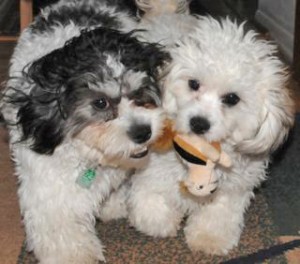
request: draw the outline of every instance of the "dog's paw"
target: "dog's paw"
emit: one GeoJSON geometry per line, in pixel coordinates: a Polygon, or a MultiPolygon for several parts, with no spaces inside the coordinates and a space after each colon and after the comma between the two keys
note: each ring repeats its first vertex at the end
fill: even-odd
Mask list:
{"type": "Polygon", "coordinates": [[[64,244],[53,241],[47,241],[47,244],[37,246],[33,249],[36,257],[41,264],[95,264],[101,261],[105,262],[104,252],[103,247],[100,242],[96,236],[91,236],[87,235],[81,239],[79,236],[80,242],[74,237],[70,240],[64,240],[64,244]]]}
{"type": "Polygon", "coordinates": [[[135,203],[135,206],[131,207],[129,215],[129,220],[132,226],[133,226],[138,230],[150,236],[159,237],[176,236],[180,224],[181,218],[181,214],[172,207],[168,205],[163,196],[157,195],[152,195],[149,199],[139,203],[135,203]]]}
{"type": "Polygon", "coordinates": [[[113,220],[124,218],[127,218],[128,214],[127,207],[125,201],[115,202],[112,200],[110,200],[102,206],[101,207],[98,212],[97,217],[101,219],[103,222],[107,222],[113,220]]]}
{"type": "Polygon", "coordinates": [[[195,232],[186,232],[186,241],[189,247],[192,251],[201,251],[207,254],[214,255],[226,255],[230,250],[236,246],[237,246],[239,238],[230,237],[224,237],[226,236],[212,234],[208,232],[196,230],[193,231],[195,232]]]}
{"type": "Polygon", "coordinates": [[[125,183],[123,186],[111,194],[105,202],[100,206],[98,211],[97,213],[97,217],[101,219],[104,223],[105,222],[122,218],[127,218],[128,214],[127,203],[126,204],[127,196],[127,195],[129,191],[128,187],[125,183]]]}
{"type": "Polygon", "coordinates": [[[105,258],[102,252],[102,250],[99,250],[97,254],[98,255],[93,255],[88,252],[81,252],[69,254],[45,256],[39,257],[39,263],[44,264],[98,264],[101,260],[101,262],[105,262],[105,258]]]}
{"type": "Polygon", "coordinates": [[[105,205],[98,214],[98,216],[103,222],[107,222],[113,220],[121,219],[122,218],[126,218],[128,214],[127,209],[125,206],[114,207],[110,207],[105,205]]]}

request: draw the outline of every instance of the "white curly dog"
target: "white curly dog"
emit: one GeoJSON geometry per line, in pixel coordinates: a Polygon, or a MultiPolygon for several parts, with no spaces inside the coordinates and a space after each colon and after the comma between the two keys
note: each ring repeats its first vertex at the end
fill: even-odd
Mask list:
{"type": "MultiPolygon", "coordinates": [[[[266,169],[270,160],[270,155],[285,141],[294,119],[294,109],[292,100],[286,87],[288,78],[286,68],[276,55],[276,46],[266,40],[258,38],[257,33],[253,31],[245,32],[244,24],[239,25],[229,19],[216,20],[210,17],[192,16],[187,14],[187,8],[169,9],[171,12],[160,13],[155,11],[155,1],[140,0],[136,2],[145,13],[139,27],[151,30],[145,32],[143,38],[165,44],[172,57],[172,61],[165,70],[162,82],[164,93],[164,107],[173,121],[178,132],[200,135],[210,141],[220,141],[223,149],[230,157],[233,163],[231,169],[216,166],[215,172],[218,178],[218,190],[212,195],[204,199],[196,197],[192,199],[183,194],[179,185],[187,176],[187,168],[176,155],[173,150],[163,154],[153,153],[148,167],[134,175],[129,186],[123,186],[119,192],[113,194],[110,208],[126,198],[127,213],[125,209],[122,216],[127,216],[134,227],[145,234],[157,237],[175,236],[184,216],[188,216],[184,230],[187,243],[192,250],[205,252],[211,254],[225,254],[238,244],[244,225],[244,214],[254,196],[253,190],[266,178],[266,169]],[[179,14],[173,11],[180,10],[179,14]]],[[[179,0],[170,2],[188,7],[179,0]]],[[[110,210],[105,219],[109,219],[113,214],[110,210]]]]}

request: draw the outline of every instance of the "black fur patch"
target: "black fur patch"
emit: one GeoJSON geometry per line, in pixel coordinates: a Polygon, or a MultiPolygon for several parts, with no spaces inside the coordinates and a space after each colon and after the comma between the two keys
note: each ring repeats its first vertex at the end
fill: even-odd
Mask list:
{"type": "Polygon", "coordinates": [[[82,31],[81,36],[72,38],[64,47],[54,51],[33,63],[29,70],[30,77],[41,86],[46,79],[45,85],[49,86],[53,82],[62,82],[80,72],[89,72],[97,65],[99,65],[99,58],[103,61],[104,57],[103,52],[116,56],[120,56],[121,63],[125,65],[128,70],[140,71],[145,72],[150,76],[156,77],[158,67],[163,65],[164,62],[169,59],[169,55],[161,51],[158,45],[151,43],[142,43],[132,36],[133,32],[129,33],[122,33],[116,30],[101,27],[88,31],[82,31]],[[32,75],[30,72],[39,70],[44,74],[40,75],[32,75]]]}
{"type": "Polygon", "coordinates": [[[127,10],[132,16],[136,15],[137,11],[137,6],[136,8],[135,0],[106,0],[107,4],[116,8],[116,10],[121,12],[125,10],[127,10]]]}
{"type": "Polygon", "coordinates": [[[91,6],[80,5],[80,6],[72,8],[68,6],[62,6],[59,10],[55,10],[51,11],[49,15],[45,17],[41,15],[37,16],[34,22],[30,27],[33,33],[39,34],[43,32],[51,31],[53,26],[61,25],[65,26],[73,22],[75,25],[86,28],[89,28],[93,26],[98,26],[102,24],[108,27],[113,28],[119,28],[121,25],[120,21],[115,16],[111,16],[108,12],[101,12],[97,11],[91,6]]]}

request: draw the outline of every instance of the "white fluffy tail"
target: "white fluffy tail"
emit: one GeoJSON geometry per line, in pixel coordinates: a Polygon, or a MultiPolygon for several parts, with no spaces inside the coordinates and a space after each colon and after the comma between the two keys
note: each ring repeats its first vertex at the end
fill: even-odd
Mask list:
{"type": "Polygon", "coordinates": [[[136,4],[139,9],[145,13],[144,15],[147,16],[155,16],[168,13],[179,13],[183,14],[184,13],[188,14],[189,12],[189,6],[190,0],[135,0],[136,4]]]}

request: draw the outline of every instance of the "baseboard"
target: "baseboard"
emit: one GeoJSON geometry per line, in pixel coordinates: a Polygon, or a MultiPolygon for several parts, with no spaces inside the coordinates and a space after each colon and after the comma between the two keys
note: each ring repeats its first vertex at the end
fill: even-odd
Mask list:
{"type": "Polygon", "coordinates": [[[255,15],[255,20],[263,26],[269,30],[270,34],[278,44],[281,51],[289,63],[292,63],[293,59],[293,44],[294,40],[293,33],[285,29],[280,23],[273,18],[267,14],[260,10],[257,10],[256,14],[255,15]]]}
{"type": "Polygon", "coordinates": [[[17,40],[18,38],[18,36],[0,36],[0,42],[13,42],[17,40]]]}

